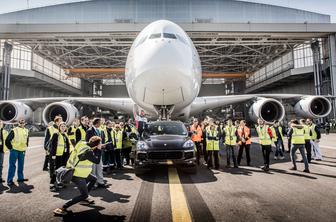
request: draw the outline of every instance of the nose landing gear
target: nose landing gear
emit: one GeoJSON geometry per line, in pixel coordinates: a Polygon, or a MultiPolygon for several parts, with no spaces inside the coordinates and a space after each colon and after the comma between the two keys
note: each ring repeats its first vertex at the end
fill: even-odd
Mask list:
{"type": "Polygon", "coordinates": [[[171,116],[171,112],[172,113],[174,109],[174,105],[154,105],[155,108],[159,116],[159,120],[170,120],[171,116]]]}

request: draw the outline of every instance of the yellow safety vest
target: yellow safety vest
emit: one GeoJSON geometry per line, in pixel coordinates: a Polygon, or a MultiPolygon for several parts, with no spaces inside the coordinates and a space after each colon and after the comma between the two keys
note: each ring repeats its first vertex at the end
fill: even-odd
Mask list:
{"type": "Polygon", "coordinates": [[[50,139],[51,139],[54,133],[58,133],[58,128],[57,130],[54,126],[50,126],[49,128],[48,126],[49,136],[50,134],[50,139]]]}
{"type": "Polygon", "coordinates": [[[293,132],[291,141],[293,145],[294,144],[305,144],[304,129],[305,128],[300,129],[296,128],[293,128],[293,132]]]}
{"type": "Polygon", "coordinates": [[[258,126],[257,129],[258,134],[259,138],[259,143],[262,145],[271,145],[272,143],[272,139],[269,134],[268,131],[268,127],[266,126],[262,127],[258,126]]]}
{"type": "Polygon", "coordinates": [[[70,168],[74,168],[74,172],[73,176],[79,177],[82,178],[87,178],[88,176],[92,171],[92,167],[93,163],[90,161],[89,160],[79,161],[79,156],[84,153],[91,149],[87,144],[86,142],[80,141],[76,146],[74,150],[71,154],[67,163],[67,167],[70,168]]]}
{"type": "Polygon", "coordinates": [[[8,133],[4,128],[2,131],[2,138],[4,142],[4,144],[2,144],[2,140],[0,140],[0,145],[3,145],[3,152],[5,153],[7,151],[7,147],[6,146],[5,141],[8,135],[8,133]]]}
{"type": "MultiPolygon", "coordinates": [[[[275,127],[271,126],[273,127],[270,127],[272,131],[273,136],[272,141],[274,141],[274,142],[278,140],[278,137],[275,130],[275,127]]],[[[280,126],[279,125],[278,129],[281,136],[282,141],[283,139],[282,127],[280,126]]]]}
{"type": "Polygon", "coordinates": [[[70,126],[70,132],[73,134],[69,135],[68,134],[68,138],[71,140],[75,140],[76,138],[76,132],[75,134],[76,130],[76,127],[74,126],[70,126]]]}
{"type": "Polygon", "coordinates": [[[317,134],[315,130],[316,125],[314,124],[313,123],[310,127],[310,129],[312,133],[311,139],[314,140],[318,139],[317,138],[317,134]]]}
{"type": "MultiPolygon", "coordinates": [[[[108,141],[108,137],[107,128],[105,125],[104,125],[99,128],[101,135],[103,131],[104,135],[104,141],[102,141],[102,143],[106,143],[108,141]]],[[[102,139],[102,134],[101,137],[102,139]]]]}
{"type": "Polygon", "coordinates": [[[228,145],[235,145],[237,140],[236,136],[235,132],[236,134],[236,127],[232,126],[231,127],[227,126],[227,128],[226,126],[224,130],[225,132],[225,144],[228,145]]]}
{"type": "Polygon", "coordinates": [[[304,139],[306,140],[310,140],[311,139],[310,132],[310,127],[308,125],[304,125],[304,129],[303,127],[304,131],[304,139]]]}
{"type": "MultiPolygon", "coordinates": [[[[114,147],[115,145],[115,139],[114,141],[115,136],[115,132],[112,128],[110,132],[111,140],[113,141],[111,141],[113,145],[114,147]]],[[[108,139],[107,137],[106,142],[108,139]]]]}
{"type": "Polygon", "coordinates": [[[209,151],[215,151],[219,150],[219,140],[208,139],[208,135],[210,137],[218,137],[218,131],[213,131],[209,130],[208,132],[207,130],[206,146],[206,150],[209,151]]]}
{"type": "Polygon", "coordinates": [[[123,132],[122,130],[114,133],[115,135],[115,144],[116,142],[115,146],[115,149],[121,149],[123,147],[123,143],[122,138],[123,132]]]}
{"type": "Polygon", "coordinates": [[[66,145],[62,134],[60,133],[58,133],[58,140],[56,152],[56,156],[63,156],[65,149],[65,145],[66,145]]]}
{"type": "Polygon", "coordinates": [[[85,141],[86,139],[86,132],[82,126],[81,125],[78,129],[80,130],[81,136],[81,141],[85,141]]]}
{"type": "Polygon", "coordinates": [[[14,137],[12,141],[11,142],[12,145],[14,150],[21,151],[26,151],[27,145],[28,133],[28,129],[19,127],[15,127],[13,130],[14,134],[14,137]]]}

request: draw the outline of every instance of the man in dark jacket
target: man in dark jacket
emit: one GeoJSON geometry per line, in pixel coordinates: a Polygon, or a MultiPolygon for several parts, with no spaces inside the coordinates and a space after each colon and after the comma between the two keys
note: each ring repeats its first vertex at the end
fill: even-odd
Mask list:
{"type": "Polygon", "coordinates": [[[89,127],[88,128],[89,122],[89,118],[86,116],[82,116],[81,118],[81,122],[79,127],[76,130],[76,134],[75,132],[76,138],[76,143],[78,143],[80,141],[86,141],[86,131],[87,131],[89,127]]]}
{"type": "Polygon", "coordinates": [[[49,155],[49,151],[51,139],[53,135],[54,134],[58,132],[58,127],[60,123],[61,121],[62,123],[62,117],[58,116],[56,116],[53,122],[51,122],[52,125],[47,127],[45,137],[44,144],[44,148],[46,153],[44,162],[43,167],[43,171],[48,171],[48,166],[50,157],[49,155]]]}
{"type": "MultiPolygon", "coordinates": [[[[86,139],[87,143],[92,137],[96,136],[100,137],[104,142],[104,132],[100,130],[101,123],[101,119],[99,118],[97,118],[93,120],[93,126],[89,129],[86,132],[86,139]]],[[[93,168],[92,173],[97,179],[97,184],[95,185],[99,188],[104,188],[108,187],[105,184],[103,174],[103,165],[102,160],[97,164],[93,164],[93,168]]]]}

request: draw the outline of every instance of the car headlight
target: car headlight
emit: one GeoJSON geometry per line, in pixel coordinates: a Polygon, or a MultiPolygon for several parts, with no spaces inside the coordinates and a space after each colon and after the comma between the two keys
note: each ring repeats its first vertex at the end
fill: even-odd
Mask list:
{"type": "Polygon", "coordinates": [[[194,146],[194,142],[191,140],[186,141],[183,145],[183,148],[193,148],[194,146]]]}
{"type": "Polygon", "coordinates": [[[140,150],[145,150],[149,147],[148,146],[144,141],[139,141],[137,144],[137,149],[140,150]]]}

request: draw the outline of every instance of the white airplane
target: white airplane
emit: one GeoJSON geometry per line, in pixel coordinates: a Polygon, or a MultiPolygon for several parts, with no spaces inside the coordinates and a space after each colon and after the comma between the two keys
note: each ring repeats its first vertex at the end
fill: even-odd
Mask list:
{"type": "Polygon", "coordinates": [[[21,118],[30,119],[33,111],[39,107],[45,107],[43,113],[43,119],[46,124],[53,119],[56,115],[61,114],[66,123],[71,123],[78,115],[78,106],[84,104],[132,113],[136,112],[140,109],[145,110],[148,115],[158,119],[186,119],[207,109],[239,103],[251,103],[249,114],[251,119],[255,121],[259,118],[271,123],[276,120],[282,120],[286,112],[282,104],[285,101],[293,105],[297,115],[308,118],[319,118],[327,116],[331,111],[331,102],[323,96],[315,96],[291,94],[252,94],[225,96],[197,97],[201,87],[202,71],[198,53],[190,38],[181,27],[174,23],[166,20],[160,20],[150,24],[141,31],[135,40],[129,52],[125,71],[126,85],[130,98],[123,99],[119,98],[60,97],[48,98],[32,98],[4,101],[0,101],[0,119],[6,122],[14,122],[21,118]]]}

